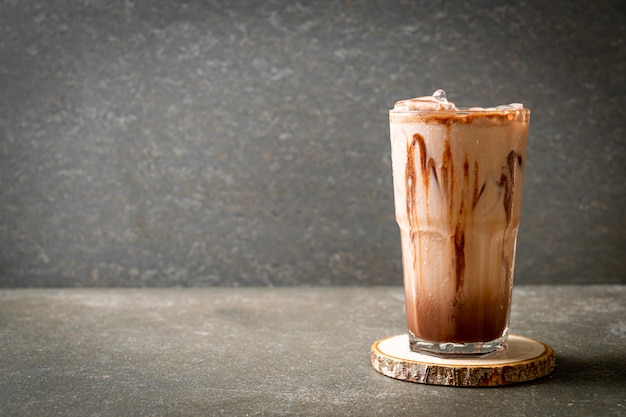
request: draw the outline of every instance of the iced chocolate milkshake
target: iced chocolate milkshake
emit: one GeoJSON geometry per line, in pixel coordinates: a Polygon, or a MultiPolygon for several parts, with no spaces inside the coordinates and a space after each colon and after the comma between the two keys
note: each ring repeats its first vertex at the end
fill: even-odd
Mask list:
{"type": "Polygon", "coordinates": [[[505,347],[508,328],[516,243],[519,224],[528,127],[530,112],[519,103],[491,108],[475,108],[459,109],[446,100],[444,91],[439,90],[432,96],[399,101],[390,112],[390,126],[396,219],[401,231],[402,254],[408,328],[412,350],[441,354],[478,354],[496,351],[505,347]]]}

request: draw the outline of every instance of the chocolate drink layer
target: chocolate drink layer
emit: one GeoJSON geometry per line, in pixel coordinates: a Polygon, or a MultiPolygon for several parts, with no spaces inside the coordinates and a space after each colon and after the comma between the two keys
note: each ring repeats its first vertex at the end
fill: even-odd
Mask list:
{"type": "Polygon", "coordinates": [[[508,325],[516,241],[519,225],[529,112],[518,105],[501,109],[477,109],[459,110],[447,101],[443,107],[414,110],[398,104],[390,114],[395,210],[401,234],[408,326],[411,333],[418,338],[434,342],[470,343],[494,340],[502,336],[508,325]]]}

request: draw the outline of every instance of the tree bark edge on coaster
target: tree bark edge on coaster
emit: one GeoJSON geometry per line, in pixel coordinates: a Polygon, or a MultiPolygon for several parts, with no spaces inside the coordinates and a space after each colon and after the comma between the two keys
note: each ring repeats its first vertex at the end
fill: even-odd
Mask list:
{"type": "Polygon", "coordinates": [[[410,351],[408,344],[408,336],[404,334],[380,339],[371,346],[371,363],[375,370],[384,375],[397,379],[416,383],[463,387],[480,387],[499,386],[527,382],[548,375],[555,369],[556,355],[552,348],[542,342],[522,336],[509,335],[508,350],[484,357],[475,357],[461,358],[457,356],[448,358],[435,357],[410,351]]]}

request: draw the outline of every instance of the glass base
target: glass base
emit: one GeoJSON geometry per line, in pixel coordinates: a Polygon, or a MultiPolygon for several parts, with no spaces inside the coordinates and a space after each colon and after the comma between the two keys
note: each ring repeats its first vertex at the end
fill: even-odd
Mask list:
{"type": "Polygon", "coordinates": [[[409,332],[409,338],[410,348],[413,352],[441,357],[466,356],[474,356],[481,357],[504,351],[507,347],[508,330],[503,336],[494,340],[485,342],[458,343],[444,342],[434,342],[421,339],[409,332]]]}

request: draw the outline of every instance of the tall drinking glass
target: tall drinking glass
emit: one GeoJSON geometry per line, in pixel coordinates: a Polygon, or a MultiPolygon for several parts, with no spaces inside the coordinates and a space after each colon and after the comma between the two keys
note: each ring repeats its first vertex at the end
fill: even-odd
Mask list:
{"type": "Polygon", "coordinates": [[[400,101],[390,112],[390,129],[396,221],[400,227],[407,320],[411,350],[439,355],[485,354],[506,348],[513,281],[515,253],[519,225],[528,128],[530,111],[517,104],[488,108],[459,109],[446,100],[444,91],[439,90],[432,96],[400,101]]]}

